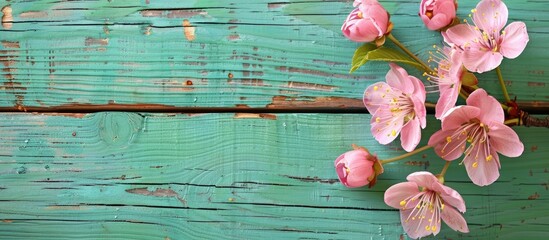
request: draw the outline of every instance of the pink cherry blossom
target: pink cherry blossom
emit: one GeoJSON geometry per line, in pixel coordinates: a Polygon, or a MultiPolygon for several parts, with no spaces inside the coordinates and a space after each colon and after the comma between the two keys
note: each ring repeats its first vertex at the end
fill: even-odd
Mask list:
{"type": "Polygon", "coordinates": [[[368,87],[365,91],[363,100],[366,107],[372,115],[371,122],[371,131],[376,140],[381,144],[387,144],[391,142],[400,134],[401,144],[404,150],[409,152],[414,150],[421,138],[421,129],[425,128],[426,124],[426,109],[424,104],[426,95],[425,88],[422,82],[413,76],[409,76],[406,70],[393,63],[389,63],[391,68],[386,76],[387,83],[381,82],[375,83],[368,87]]]}
{"type": "Polygon", "coordinates": [[[370,184],[370,188],[374,184],[376,178],[383,170],[376,172],[376,167],[382,167],[376,156],[372,155],[366,150],[361,148],[360,148],[347,152],[339,156],[334,163],[340,182],[347,187],[351,188],[360,187],[370,184]]]}
{"type": "Polygon", "coordinates": [[[502,31],[508,19],[508,10],[505,4],[500,0],[483,0],[478,3],[476,8],[472,10],[472,16],[475,27],[468,24],[460,24],[452,27],[443,33],[444,39],[450,45],[458,47],[464,50],[463,64],[470,71],[481,73],[492,70],[499,66],[502,61],[503,57],[512,59],[518,57],[525,48],[529,40],[525,22],[514,22],[510,24],[502,31]]]}
{"type": "Polygon", "coordinates": [[[401,223],[408,236],[415,239],[427,236],[431,234],[436,235],[440,232],[441,219],[451,228],[457,231],[467,233],[469,230],[466,221],[459,212],[466,212],[466,207],[464,201],[460,194],[456,191],[444,185],[430,172],[416,172],[411,174],[407,178],[408,182],[400,183],[394,185],[387,189],[384,196],[384,200],[387,205],[400,210],[401,223]]]}
{"type": "Polygon", "coordinates": [[[430,57],[429,62],[434,62],[438,63],[435,74],[428,74],[428,81],[434,83],[438,88],[440,95],[435,107],[435,117],[440,120],[448,110],[454,107],[457,101],[462,84],[462,77],[465,71],[463,67],[462,60],[463,51],[456,48],[445,47],[442,49],[438,49],[435,53],[430,52],[432,56],[430,57]]]}
{"type": "Polygon", "coordinates": [[[496,181],[499,176],[500,161],[497,152],[509,157],[517,157],[522,154],[524,147],[517,134],[509,127],[504,124],[504,113],[500,104],[496,99],[489,95],[482,89],[477,89],[466,99],[467,105],[452,108],[442,120],[442,129],[431,136],[428,144],[434,147],[437,154],[442,158],[449,161],[457,159],[465,152],[465,157],[463,161],[469,176],[473,183],[480,186],[488,185],[496,181]],[[469,146],[465,147],[468,141],[469,146]]]}
{"type": "Polygon", "coordinates": [[[356,42],[371,42],[384,36],[387,32],[389,25],[389,15],[382,5],[375,0],[365,0],[359,1],[355,0],[353,5],[356,7],[349,15],[343,24],[341,29],[343,34],[349,39],[356,42]]]}
{"type": "Polygon", "coordinates": [[[419,15],[426,27],[430,30],[438,30],[446,27],[451,24],[456,16],[457,3],[453,0],[422,0],[420,6],[419,15]]]}

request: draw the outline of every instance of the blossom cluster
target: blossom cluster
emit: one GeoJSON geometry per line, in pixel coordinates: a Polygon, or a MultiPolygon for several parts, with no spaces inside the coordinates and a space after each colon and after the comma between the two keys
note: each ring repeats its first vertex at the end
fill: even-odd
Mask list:
{"type": "MultiPolygon", "coordinates": [[[[497,69],[504,57],[511,59],[518,57],[524,50],[529,40],[525,23],[516,21],[507,25],[508,7],[500,0],[481,0],[469,15],[472,23],[466,20],[460,21],[456,15],[458,5],[456,0],[422,0],[419,4],[419,18],[429,30],[440,31],[444,45],[435,47],[428,62],[435,64],[434,68],[418,59],[392,36],[393,25],[389,14],[377,0],[355,0],[353,4],[355,8],[344,21],[341,29],[344,36],[353,41],[373,44],[373,50],[383,54],[385,38],[390,39],[423,68],[424,74],[418,78],[411,75],[396,63],[410,63],[398,58],[389,62],[390,69],[386,75],[386,81],[371,84],[365,91],[363,97],[364,105],[371,114],[371,132],[376,141],[384,145],[393,142],[399,135],[402,148],[410,154],[432,148],[439,157],[447,163],[441,173],[436,175],[429,172],[417,172],[409,174],[406,182],[397,184],[386,190],[384,198],[387,205],[399,209],[403,228],[410,238],[420,238],[431,234],[438,235],[442,220],[455,231],[468,232],[467,223],[462,215],[466,210],[465,202],[458,192],[444,184],[444,176],[450,162],[462,157],[461,164],[465,166],[468,176],[475,185],[482,186],[490,185],[498,179],[501,166],[499,154],[509,157],[518,157],[523,153],[524,147],[515,131],[507,125],[505,106],[512,103],[508,98],[503,104],[478,86],[477,74],[497,69]],[[435,108],[435,117],[441,121],[441,129],[429,137],[428,146],[416,149],[422,137],[421,131],[427,126],[426,93],[439,93],[435,108]],[[465,105],[456,105],[460,96],[465,99],[465,105]]],[[[354,150],[344,153],[335,160],[335,167],[340,181],[347,187],[373,186],[378,176],[383,173],[383,164],[401,159],[380,160],[365,148],[354,146],[354,150]]]]}

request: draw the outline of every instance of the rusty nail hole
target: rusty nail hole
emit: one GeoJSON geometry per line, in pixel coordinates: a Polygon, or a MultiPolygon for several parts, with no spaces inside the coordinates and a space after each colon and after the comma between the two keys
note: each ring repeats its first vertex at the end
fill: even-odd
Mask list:
{"type": "Polygon", "coordinates": [[[228,76],[229,79],[231,79],[235,76],[231,73],[229,73],[228,76]]]}
{"type": "Polygon", "coordinates": [[[191,80],[187,80],[186,83],[186,85],[190,86],[194,84],[193,83],[191,80]]]}

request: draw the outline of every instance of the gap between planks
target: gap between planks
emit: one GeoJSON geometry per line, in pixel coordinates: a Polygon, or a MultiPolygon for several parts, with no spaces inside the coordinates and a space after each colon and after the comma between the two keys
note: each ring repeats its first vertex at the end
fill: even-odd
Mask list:
{"type": "MultiPolygon", "coordinates": [[[[323,113],[346,114],[369,114],[365,107],[359,106],[331,107],[318,107],[310,106],[300,107],[290,106],[286,107],[282,106],[261,108],[254,108],[246,106],[228,107],[180,107],[157,104],[117,104],[95,105],[83,105],[58,106],[50,107],[25,107],[21,106],[7,107],[0,107],[0,113],[26,112],[39,113],[83,113],[110,112],[140,112],[163,113],[229,113],[233,112],[260,113],[323,113]]],[[[530,114],[549,114],[549,106],[540,106],[534,102],[529,104],[522,104],[522,109],[530,114]]],[[[428,114],[434,114],[434,106],[428,106],[427,109],[428,114]]]]}

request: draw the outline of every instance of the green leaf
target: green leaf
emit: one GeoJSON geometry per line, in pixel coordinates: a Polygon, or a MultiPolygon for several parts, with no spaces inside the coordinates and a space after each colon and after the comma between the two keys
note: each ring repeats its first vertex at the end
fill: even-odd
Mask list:
{"type": "Polygon", "coordinates": [[[350,70],[350,74],[356,70],[361,66],[365,64],[369,61],[381,61],[388,62],[403,63],[411,65],[423,71],[422,65],[417,62],[413,59],[401,52],[393,49],[381,46],[382,47],[377,48],[375,44],[367,43],[358,48],[355,52],[352,61],[352,66],[350,70]]]}

